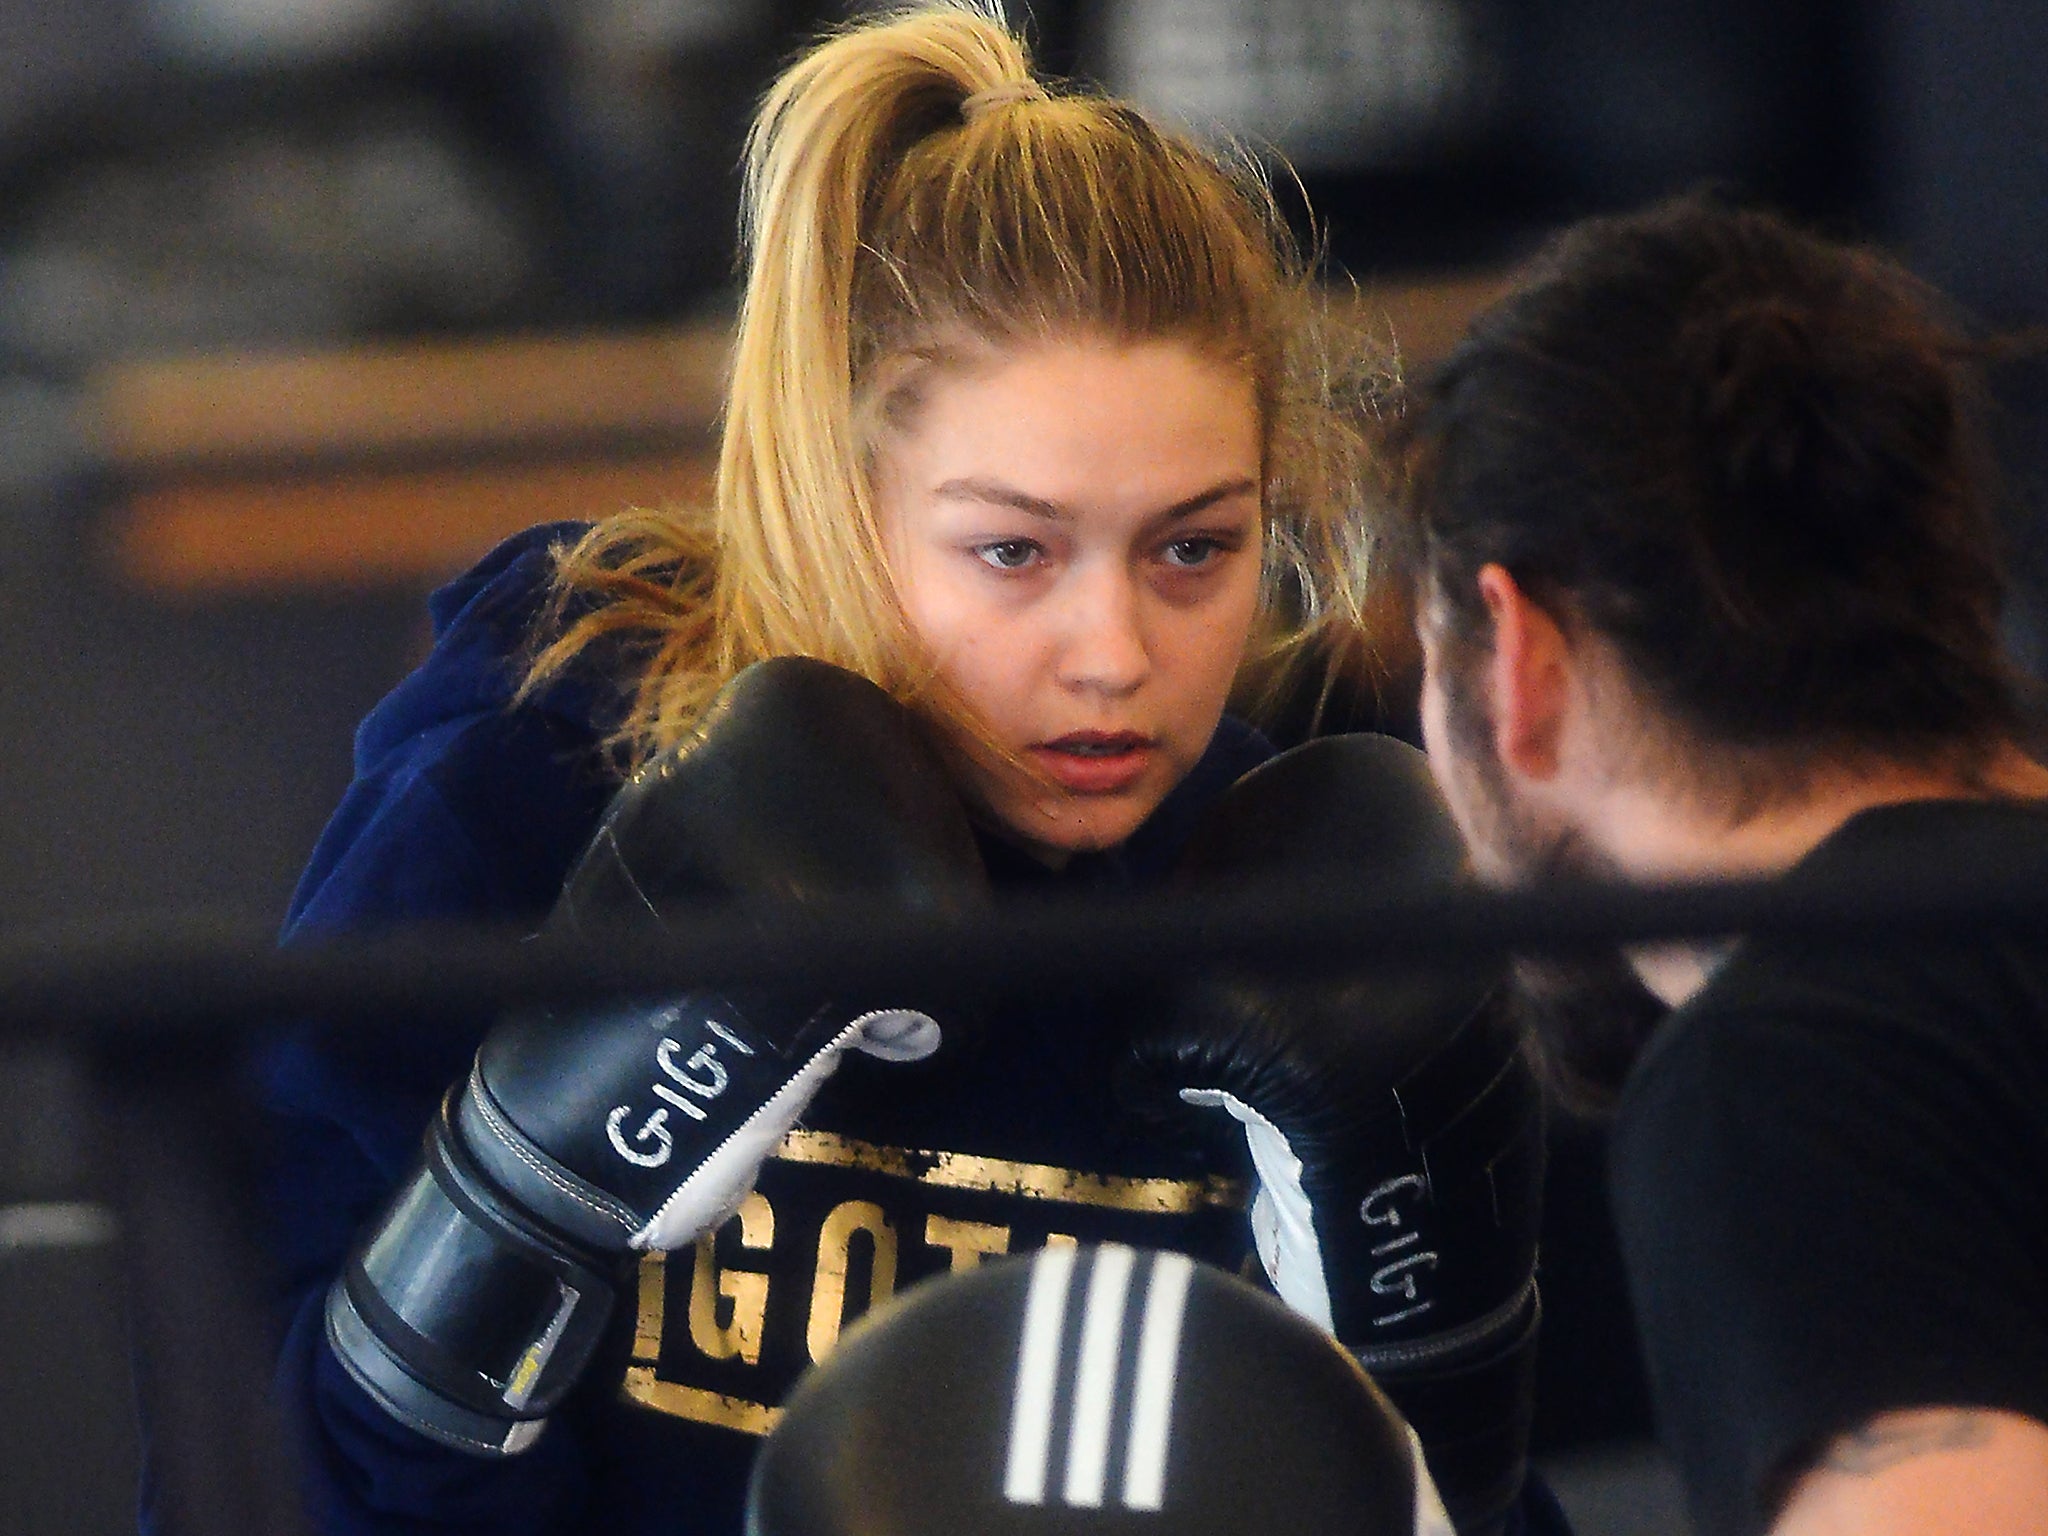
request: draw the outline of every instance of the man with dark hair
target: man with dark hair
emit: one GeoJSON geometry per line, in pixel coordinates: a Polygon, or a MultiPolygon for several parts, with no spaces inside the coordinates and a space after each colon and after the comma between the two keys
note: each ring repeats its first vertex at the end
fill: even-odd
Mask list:
{"type": "MultiPolygon", "coordinates": [[[[1421,387],[1406,430],[1412,481],[1406,516],[1425,659],[1424,721],[1434,769],[1483,873],[1516,884],[1567,872],[1662,880],[1767,875],[1843,882],[2038,850],[2048,871],[2048,771],[2021,749],[2019,692],[1999,645],[2000,600],[1978,386],[1967,346],[1937,298],[1887,259],[1806,236],[1769,216],[1691,199],[1572,230],[1421,387]]],[[[1756,934],[1731,943],[1637,948],[1628,958],[1671,1013],[1620,1053],[1561,1033],[1540,1042],[1559,1076],[1616,1102],[1613,1197],[1660,1421],[1704,1532],[2048,1532],[2048,950],[2008,938],[1831,948],[1756,934]]]]}

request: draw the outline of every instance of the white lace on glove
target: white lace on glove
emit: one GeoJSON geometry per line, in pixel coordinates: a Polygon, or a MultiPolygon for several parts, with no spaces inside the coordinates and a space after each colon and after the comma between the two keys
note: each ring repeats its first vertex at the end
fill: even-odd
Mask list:
{"type": "Polygon", "coordinates": [[[1276,1292],[1294,1311],[1334,1334],[1331,1303],[1320,1249],[1302,1179],[1302,1164],[1277,1126],[1258,1111],[1223,1089],[1180,1089],[1180,1099],[1192,1105],[1224,1109],[1242,1125],[1258,1182],[1250,1216],[1254,1239],[1263,1267],[1276,1292]]]}
{"type": "Polygon", "coordinates": [[[892,1063],[914,1061],[931,1055],[941,1042],[940,1026],[930,1016],[911,1010],[877,1010],[853,1020],[809,1058],[790,1079],[700,1163],[629,1242],[635,1250],[674,1251],[717,1227],[734,1213],[755,1184],[761,1165],[771,1156],[850,1048],[892,1063]]]}

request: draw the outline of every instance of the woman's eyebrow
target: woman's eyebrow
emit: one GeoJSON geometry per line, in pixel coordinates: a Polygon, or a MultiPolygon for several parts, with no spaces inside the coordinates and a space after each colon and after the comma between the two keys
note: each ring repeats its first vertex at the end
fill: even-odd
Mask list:
{"type": "Polygon", "coordinates": [[[1161,520],[1172,521],[1194,515],[1220,502],[1248,494],[1256,494],[1260,487],[1255,479],[1247,477],[1222,483],[1172,505],[1159,514],[1161,520]]]}
{"type": "Polygon", "coordinates": [[[1069,511],[1056,502],[1030,494],[997,481],[979,477],[963,477],[946,480],[936,488],[934,494],[938,499],[976,501],[1010,507],[1046,519],[1062,519],[1070,516],[1069,511]]]}
{"type": "MultiPolygon", "coordinates": [[[[947,480],[935,488],[934,494],[938,499],[976,501],[1014,508],[1031,515],[1053,520],[1067,519],[1072,515],[1070,509],[1059,503],[983,477],[961,477],[947,480]]],[[[1174,521],[1199,513],[1220,502],[1257,491],[1259,486],[1253,478],[1240,478],[1219,484],[1173,504],[1156,515],[1159,520],[1174,521]]]]}

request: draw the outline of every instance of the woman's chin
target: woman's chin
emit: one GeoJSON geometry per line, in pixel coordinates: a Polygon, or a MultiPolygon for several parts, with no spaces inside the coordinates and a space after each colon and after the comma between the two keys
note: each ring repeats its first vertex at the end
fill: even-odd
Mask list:
{"type": "Polygon", "coordinates": [[[1044,855],[1055,855],[1062,861],[1072,855],[1111,848],[1131,837],[1157,807],[1159,797],[1142,795],[1076,796],[1055,793],[1035,795],[1028,803],[1003,806],[997,814],[1010,837],[1044,855]]]}

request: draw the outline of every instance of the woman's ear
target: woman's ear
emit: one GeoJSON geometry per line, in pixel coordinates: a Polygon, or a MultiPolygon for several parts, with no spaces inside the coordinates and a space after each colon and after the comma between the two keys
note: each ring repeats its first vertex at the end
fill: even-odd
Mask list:
{"type": "Polygon", "coordinates": [[[1531,598],[1503,566],[1488,563],[1477,573],[1477,586],[1490,618],[1493,644],[1487,663],[1496,751],[1503,766],[1521,778],[1549,782],[1560,772],[1565,716],[1570,704],[1573,651],[1562,628],[1546,609],[1531,598]]]}

